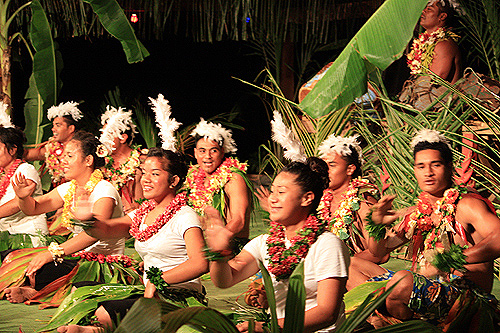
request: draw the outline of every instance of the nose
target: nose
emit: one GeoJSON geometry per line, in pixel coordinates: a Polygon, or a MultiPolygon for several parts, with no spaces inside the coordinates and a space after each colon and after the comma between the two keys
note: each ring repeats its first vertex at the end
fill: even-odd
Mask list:
{"type": "Polygon", "coordinates": [[[424,167],[424,175],[427,176],[432,176],[434,174],[432,166],[429,165],[424,167]]]}

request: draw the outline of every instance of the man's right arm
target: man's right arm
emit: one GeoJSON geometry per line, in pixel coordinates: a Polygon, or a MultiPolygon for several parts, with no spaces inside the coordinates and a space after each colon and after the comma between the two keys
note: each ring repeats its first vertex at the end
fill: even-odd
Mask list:
{"type": "Polygon", "coordinates": [[[45,160],[45,153],[46,149],[45,148],[45,144],[32,148],[24,150],[23,159],[27,161],[41,161],[45,160]]]}

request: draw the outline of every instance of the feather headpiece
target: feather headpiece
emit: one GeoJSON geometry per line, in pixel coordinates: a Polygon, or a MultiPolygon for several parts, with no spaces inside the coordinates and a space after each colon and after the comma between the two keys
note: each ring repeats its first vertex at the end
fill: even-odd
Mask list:
{"type": "Polygon", "coordinates": [[[224,149],[224,153],[228,153],[232,154],[237,152],[236,144],[232,137],[232,132],[224,127],[220,124],[215,124],[211,122],[207,122],[202,117],[200,121],[190,135],[195,136],[197,135],[203,138],[211,140],[216,142],[224,149]]]}
{"type": "Polygon", "coordinates": [[[362,149],[359,142],[357,140],[359,136],[357,135],[352,136],[348,137],[335,136],[335,134],[331,134],[327,139],[322,142],[318,148],[321,158],[331,152],[335,152],[340,155],[345,157],[346,156],[351,155],[352,151],[351,147],[355,149],[358,155],[359,162],[362,166],[364,162],[362,155],[362,149]]]}
{"type": "Polygon", "coordinates": [[[178,122],[173,118],[170,118],[171,112],[171,108],[169,104],[168,100],[166,100],[162,94],[159,94],[157,99],[149,97],[151,106],[153,111],[155,112],[156,122],[160,130],[159,135],[162,141],[162,148],[166,150],[176,151],[176,138],[174,133],[179,127],[182,124],[178,122]]]}
{"type": "Polygon", "coordinates": [[[457,1],[453,0],[429,0],[428,3],[428,5],[432,5],[433,3],[438,2],[444,7],[448,4],[456,13],[462,16],[463,14],[464,16],[464,11],[460,4],[457,1]]]}
{"type": "Polygon", "coordinates": [[[73,119],[75,121],[76,121],[80,120],[83,116],[81,112],[77,107],[79,103],[75,102],[68,102],[64,103],[61,103],[57,106],[53,106],[47,110],[47,116],[49,120],[52,120],[57,117],[62,117],[66,115],[70,115],[73,119]]]}
{"type": "Polygon", "coordinates": [[[423,142],[434,143],[445,143],[449,148],[451,151],[451,146],[447,138],[442,135],[441,133],[435,130],[427,129],[420,129],[412,140],[410,144],[411,150],[413,151],[416,145],[423,142]]]}
{"type": "Polygon", "coordinates": [[[121,138],[123,133],[128,130],[130,130],[132,134],[132,138],[137,131],[136,126],[132,120],[132,111],[125,111],[125,109],[120,107],[117,110],[115,107],[107,105],[105,113],[101,117],[101,123],[103,126],[100,131],[101,131],[100,141],[108,150],[108,152],[112,152],[114,149],[114,138],[121,138]]]}
{"type": "Polygon", "coordinates": [[[8,106],[3,102],[0,101],[0,126],[2,126],[5,128],[14,127],[14,125],[12,123],[10,115],[7,114],[7,110],[8,106]]]}
{"type": "Polygon", "coordinates": [[[307,158],[303,148],[302,143],[298,140],[293,132],[284,124],[281,114],[276,110],[273,112],[274,118],[271,122],[272,130],[272,139],[283,147],[284,151],[284,157],[289,160],[293,162],[306,162],[307,158]]]}

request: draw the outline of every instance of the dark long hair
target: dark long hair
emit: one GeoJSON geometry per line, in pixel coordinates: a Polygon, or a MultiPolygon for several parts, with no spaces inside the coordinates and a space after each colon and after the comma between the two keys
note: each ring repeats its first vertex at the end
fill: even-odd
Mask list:
{"type": "Polygon", "coordinates": [[[186,178],[188,169],[184,156],[180,153],[175,152],[156,147],[154,147],[149,149],[147,157],[156,157],[161,159],[163,167],[163,169],[169,173],[170,177],[169,181],[171,182],[173,176],[179,176],[179,182],[175,188],[176,192],[183,184],[186,178]]]}

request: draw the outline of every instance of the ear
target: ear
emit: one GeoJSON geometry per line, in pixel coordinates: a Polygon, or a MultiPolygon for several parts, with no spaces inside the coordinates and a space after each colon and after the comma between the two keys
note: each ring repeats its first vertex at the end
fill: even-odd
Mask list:
{"type": "Polygon", "coordinates": [[[124,133],[123,133],[119,139],[119,142],[122,144],[126,143],[129,137],[129,135],[124,133]]]}
{"type": "Polygon", "coordinates": [[[445,21],[447,17],[447,13],[443,12],[442,11],[439,15],[439,20],[444,22],[445,21]]]}
{"type": "Polygon", "coordinates": [[[305,193],[304,194],[302,197],[301,206],[305,206],[304,207],[311,205],[311,204],[315,197],[314,193],[311,191],[309,191],[305,193]]]}
{"type": "Polygon", "coordinates": [[[178,185],[180,181],[180,177],[176,175],[173,175],[171,178],[172,182],[171,180],[171,183],[169,187],[171,188],[175,188],[178,185]]]}
{"type": "Polygon", "coordinates": [[[75,125],[69,125],[68,128],[68,130],[72,133],[76,132],[75,131],[75,125]]]}
{"type": "Polygon", "coordinates": [[[89,167],[93,166],[94,164],[94,159],[93,155],[88,155],[87,157],[86,155],[84,162],[85,160],[85,165],[89,167]]]}
{"type": "Polygon", "coordinates": [[[11,157],[16,157],[17,149],[19,149],[15,146],[11,148],[8,151],[9,155],[13,156],[11,157]]]}
{"type": "Polygon", "coordinates": [[[346,172],[347,175],[352,177],[352,176],[356,170],[356,166],[353,164],[349,164],[351,165],[348,165],[346,172]]]}

